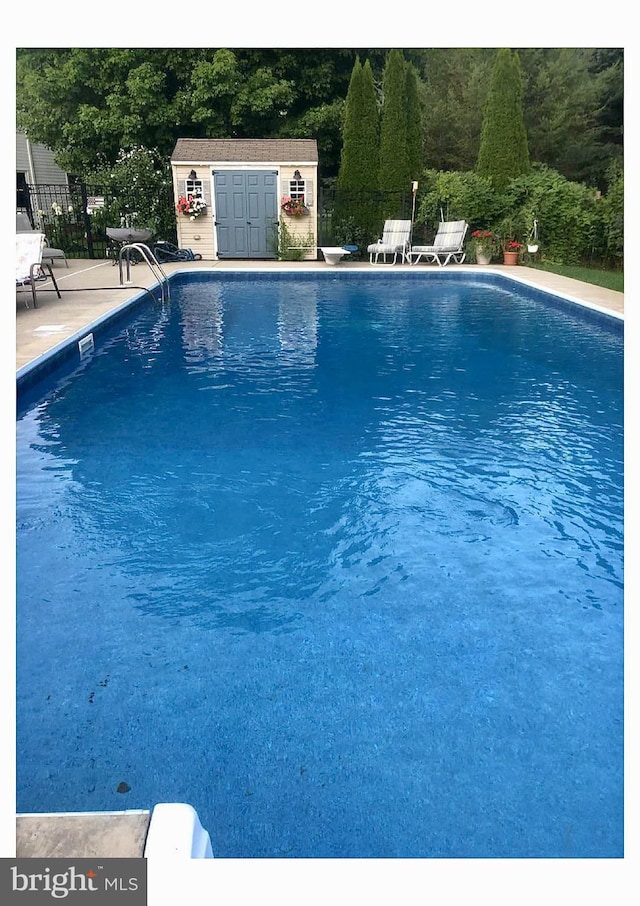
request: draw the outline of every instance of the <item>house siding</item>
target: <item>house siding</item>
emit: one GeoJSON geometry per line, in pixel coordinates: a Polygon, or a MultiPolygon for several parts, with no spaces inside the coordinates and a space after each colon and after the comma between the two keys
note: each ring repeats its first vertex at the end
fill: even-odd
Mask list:
{"type": "Polygon", "coordinates": [[[40,143],[29,143],[24,133],[16,132],[16,156],[17,172],[25,173],[27,183],[34,185],[68,185],[68,175],[56,165],[52,151],[40,143]]]}

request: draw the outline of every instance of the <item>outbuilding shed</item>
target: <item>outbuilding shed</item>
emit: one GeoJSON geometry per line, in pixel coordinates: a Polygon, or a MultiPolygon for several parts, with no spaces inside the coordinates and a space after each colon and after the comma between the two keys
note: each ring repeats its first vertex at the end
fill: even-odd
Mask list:
{"type": "Polygon", "coordinates": [[[317,217],[316,196],[318,161],[317,141],[309,139],[183,139],[177,141],[171,160],[176,208],[178,244],[202,255],[203,260],[226,259],[277,259],[279,247],[299,246],[305,248],[304,257],[316,259],[317,217]]]}

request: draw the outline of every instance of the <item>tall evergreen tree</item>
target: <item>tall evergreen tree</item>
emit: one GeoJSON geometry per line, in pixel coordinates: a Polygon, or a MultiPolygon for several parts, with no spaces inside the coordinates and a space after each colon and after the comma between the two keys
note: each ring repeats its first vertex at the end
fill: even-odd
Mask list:
{"type": "Polygon", "coordinates": [[[370,64],[367,59],[363,67],[358,56],[353,68],[346,100],[343,130],[343,140],[338,180],[338,189],[345,191],[357,191],[372,190],[376,187],[379,155],[379,124],[374,81],[370,64]]]}
{"type": "Polygon", "coordinates": [[[524,122],[522,96],[522,74],[518,53],[506,48],[498,49],[492,72],[488,96],[485,108],[476,171],[480,175],[491,178],[496,188],[505,188],[511,178],[528,173],[530,169],[530,163],[527,138],[524,122]]]}
{"type": "Polygon", "coordinates": [[[343,143],[337,183],[336,214],[338,221],[342,221],[344,230],[351,231],[350,241],[362,241],[362,236],[370,236],[377,228],[379,214],[372,193],[376,189],[379,161],[379,119],[373,73],[368,59],[363,66],[357,56],[353,69],[346,100],[343,130],[343,143]]]}
{"type": "Polygon", "coordinates": [[[380,132],[380,169],[378,185],[382,192],[398,192],[409,190],[411,175],[409,171],[407,148],[407,109],[405,93],[406,83],[406,63],[401,50],[393,49],[388,54],[383,75],[383,101],[380,132]]]}
{"type": "Polygon", "coordinates": [[[413,65],[409,62],[406,67],[406,80],[405,89],[407,120],[406,129],[407,167],[410,180],[417,180],[424,166],[422,117],[420,104],[417,73],[413,65]]]}

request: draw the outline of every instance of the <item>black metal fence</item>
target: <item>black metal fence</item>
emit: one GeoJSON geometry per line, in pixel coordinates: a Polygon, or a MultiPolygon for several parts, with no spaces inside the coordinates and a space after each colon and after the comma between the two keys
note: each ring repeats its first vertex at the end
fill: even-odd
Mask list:
{"type": "MultiPolygon", "coordinates": [[[[17,201],[18,210],[26,211],[34,228],[43,230],[50,246],[63,249],[69,258],[106,258],[110,252],[110,242],[105,229],[123,226],[137,226],[151,229],[155,240],[177,241],[172,186],[151,192],[135,187],[119,187],[91,184],[79,181],[66,185],[42,184],[24,186],[18,190],[17,201]]],[[[357,245],[361,251],[380,237],[386,219],[413,219],[413,197],[410,192],[348,192],[338,190],[335,186],[320,183],[317,195],[318,223],[318,245],[357,245]]],[[[415,225],[413,241],[426,241],[425,225],[415,225]]]]}
{"type": "MultiPolygon", "coordinates": [[[[407,191],[386,192],[378,191],[359,192],[340,190],[333,185],[324,187],[321,183],[318,193],[318,246],[356,244],[361,251],[381,237],[384,223],[387,219],[414,220],[413,206],[414,200],[412,193],[407,191]]],[[[425,224],[414,227],[414,240],[419,241],[426,241],[425,224]]]]}
{"type": "Polygon", "coordinates": [[[138,226],[151,228],[155,238],[176,243],[174,204],[172,188],[151,193],[141,192],[133,187],[117,187],[75,182],[68,185],[42,184],[23,186],[17,193],[17,208],[27,213],[33,227],[44,232],[50,246],[63,249],[69,258],[106,258],[111,245],[105,229],[123,226],[138,226]]]}

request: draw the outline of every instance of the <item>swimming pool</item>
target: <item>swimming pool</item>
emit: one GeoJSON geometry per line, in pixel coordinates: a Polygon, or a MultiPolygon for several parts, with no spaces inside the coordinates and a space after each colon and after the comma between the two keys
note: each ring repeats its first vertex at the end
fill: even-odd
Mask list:
{"type": "Polygon", "coordinates": [[[17,424],[18,504],[17,811],[87,811],[150,807],[158,801],[189,801],[211,835],[214,855],[225,857],[619,857],[623,856],[622,329],[503,281],[451,275],[306,275],[302,277],[181,277],[167,306],[140,303],[134,314],[97,338],[95,354],[78,365],[70,361],[23,392],[17,424]]]}

